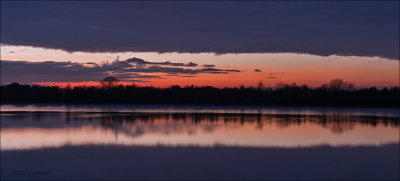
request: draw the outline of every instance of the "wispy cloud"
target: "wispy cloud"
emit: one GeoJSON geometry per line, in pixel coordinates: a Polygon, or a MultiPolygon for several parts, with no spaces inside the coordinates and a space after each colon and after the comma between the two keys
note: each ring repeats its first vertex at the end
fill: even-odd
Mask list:
{"type": "Polygon", "coordinates": [[[211,64],[205,64],[201,66],[209,68],[216,67],[215,65],[211,64]]]}
{"type": "Polygon", "coordinates": [[[281,75],[285,74],[285,72],[270,72],[269,75],[281,75]]]}
{"type": "Polygon", "coordinates": [[[182,63],[172,63],[168,61],[162,62],[152,62],[146,61],[142,59],[134,57],[135,58],[128,59],[124,61],[131,63],[136,63],[140,65],[157,65],[174,66],[178,66],[195,67],[199,65],[197,64],[192,62],[186,63],[188,64],[182,63]]]}

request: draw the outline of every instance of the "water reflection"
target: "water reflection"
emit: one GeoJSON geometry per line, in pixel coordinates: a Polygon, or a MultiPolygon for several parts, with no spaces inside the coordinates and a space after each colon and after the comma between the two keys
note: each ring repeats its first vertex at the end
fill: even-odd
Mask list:
{"type": "Polygon", "coordinates": [[[32,149],[54,147],[59,147],[67,145],[140,145],[153,146],[157,145],[174,146],[213,146],[218,145],[252,147],[303,147],[323,145],[338,146],[349,145],[353,146],[366,145],[379,145],[399,142],[399,130],[400,116],[385,116],[339,114],[306,115],[300,114],[273,114],[239,113],[136,113],[59,112],[12,112],[2,111],[1,116],[1,150],[32,149]]]}
{"type": "Polygon", "coordinates": [[[345,108],[323,107],[254,107],[248,106],[244,107],[232,106],[190,106],[186,105],[182,106],[154,105],[62,105],[64,104],[57,105],[53,104],[49,105],[43,104],[36,104],[32,105],[28,104],[16,104],[6,105],[0,104],[1,111],[10,111],[51,112],[102,112],[100,113],[109,112],[117,112],[156,113],[160,112],[177,113],[235,113],[268,114],[290,114],[313,115],[328,115],[332,114],[353,115],[362,115],[385,116],[396,116],[400,115],[400,109],[396,108],[345,108]]]}

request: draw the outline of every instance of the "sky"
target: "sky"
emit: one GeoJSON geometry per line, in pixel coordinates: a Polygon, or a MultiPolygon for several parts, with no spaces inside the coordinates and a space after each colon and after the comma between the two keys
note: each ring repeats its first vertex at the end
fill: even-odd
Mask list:
{"type": "Polygon", "coordinates": [[[315,1],[293,2],[289,1],[267,2],[254,1],[250,2],[224,1],[191,2],[180,1],[160,2],[124,1],[120,2],[94,1],[78,2],[74,1],[60,2],[7,2],[1,1],[1,84],[16,82],[27,84],[53,85],[64,86],[68,84],[75,86],[82,85],[99,85],[98,81],[107,76],[114,76],[125,84],[134,84],[144,86],[167,87],[173,85],[190,85],[224,87],[255,86],[262,80],[266,86],[275,86],[278,82],[304,84],[315,87],[326,83],[335,78],[340,78],[352,82],[358,87],[373,86],[399,86],[399,1],[342,2],[336,1],[325,2],[315,1]]]}

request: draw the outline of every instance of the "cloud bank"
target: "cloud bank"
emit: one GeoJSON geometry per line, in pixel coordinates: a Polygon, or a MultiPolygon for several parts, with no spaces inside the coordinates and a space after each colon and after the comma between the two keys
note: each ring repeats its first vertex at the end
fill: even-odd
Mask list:
{"type": "MultiPolygon", "coordinates": [[[[318,1],[310,2],[288,2],[284,1],[274,2],[90,2],[6,2],[2,1],[1,32],[1,43],[12,45],[23,45],[62,49],[67,51],[108,52],[184,52],[197,53],[201,52],[228,53],[284,52],[305,53],[325,56],[334,55],[376,56],[394,59],[399,59],[399,1],[369,2],[342,2],[336,1],[322,2],[318,1]]],[[[158,65],[169,64],[160,61],[158,65]]]]}
{"type": "Polygon", "coordinates": [[[184,77],[195,77],[196,74],[206,73],[211,74],[225,74],[235,72],[240,72],[240,70],[232,69],[204,68],[197,67],[197,64],[192,62],[186,63],[156,62],[151,62],[138,58],[133,58],[121,61],[117,60],[107,64],[97,64],[90,62],[86,63],[60,62],[47,61],[43,62],[13,61],[1,60],[1,71],[2,83],[20,82],[20,83],[43,82],[71,82],[94,81],[98,81],[107,76],[113,76],[123,81],[142,82],[146,79],[162,78],[162,76],[169,75],[174,75],[184,77]]]}

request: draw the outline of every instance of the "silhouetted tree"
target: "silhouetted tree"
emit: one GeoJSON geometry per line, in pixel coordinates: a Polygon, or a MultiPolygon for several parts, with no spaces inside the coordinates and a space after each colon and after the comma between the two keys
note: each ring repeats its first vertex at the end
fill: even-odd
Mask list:
{"type": "Polygon", "coordinates": [[[68,83],[65,88],[65,89],[70,90],[73,88],[71,86],[70,83],[68,83]]]}
{"type": "Polygon", "coordinates": [[[328,86],[330,89],[334,89],[338,90],[343,89],[352,89],[354,88],[354,84],[352,83],[339,78],[335,78],[337,79],[332,79],[329,84],[328,86]]]}
{"type": "Polygon", "coordinates": [[[257,85],[257,88],[260,90],[264,89],[265,85],[264,85],[263,81],[259,81],[257,85]]]}
{"type": "Polygon", "coordinates": [[[101,80],[100,83],[102,84],[103,88],[109,89],[117,86],[119,81],[119,80],[111,76],[110,76],[108,77],[107,77],[101,80]]]}
{"type": "Polygon", "coordinates": [[[289,87],[289,85],[283,82],[279,82],[276,84],[276,88],[281,89],[283,89],[289,87]]]}

